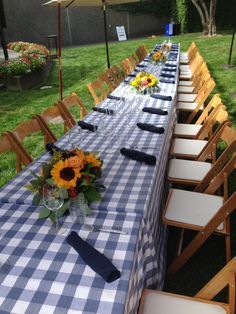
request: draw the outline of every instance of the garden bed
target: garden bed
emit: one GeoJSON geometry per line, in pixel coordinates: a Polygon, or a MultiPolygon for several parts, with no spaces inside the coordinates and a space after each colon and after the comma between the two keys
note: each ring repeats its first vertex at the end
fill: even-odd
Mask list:
{"type": "Polygon", "coordinates": [[[20,91],[31,88],[40,86],[45,83],[46,80],[50,72],[51,67],[52,63],[48,57],[45,67],[39,69],[22,75],[14,76],[9,76],[5,78],[5,85],[6,89],[14,91],[20,91]]]}

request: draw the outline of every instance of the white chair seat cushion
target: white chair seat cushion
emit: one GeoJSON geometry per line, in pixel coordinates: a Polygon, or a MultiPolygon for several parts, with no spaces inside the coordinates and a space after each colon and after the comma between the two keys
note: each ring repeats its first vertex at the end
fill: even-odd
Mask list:
{"type": "Polygon", "coordinates": [[[179,77],[179,79],[191,79],[192,77],[192,75],[190,74],[180,74],[179,77]]]}
{"type": "Polygon", "coordinates": [[[198,133],[202,126],[202,125],[191,124],[177,123],[175,126],[174,131],[174,135],[180,136],[193,137],[198,133]]]}
{"type": "Polygon", "coordinates": [[[199,161],[188,160],[176,159],[171,159],[169,165],[168,178],[171,179],[191,180],[192,181],[200,182],[205,176],[211,168],[212,164],[207,162],[199,161]]]}
{"type": "Polygon", "coordinates": [[[145,298],[143,314],[172,314],[170,313],[179,314],[225,314],[227,313],[225,309],[219,305],[207,303],[195,300],[191,298],[186,298],[175,296],[171,294],[166,293],[158,293],[157,291],[151,292],[146,295],[145,298]]]}
{"type": "MultiPolygon", "coordinates": [[[[187,111],[191,111],[195,110],[198,105],[198,103],[194,102],[178,102],[177,105],[177,109],[180,110],[187,111]]],[[[201,106],[200,110],[203,110],[203,106],[201,106]]]]}
{"type": "Polygon", "coordinates": [[[197,97],[197,94],[178,94],[178,101],[183,102],[194,102],[197,97]]]}
{"type": "Polygon", "coordinates": [[[191,69],[189,65],[180,65],[180,71],[185,71],[188,70],[186,71],[191,71],[191,69]]]}
{"type": "Polygon", "coordinates": [[[194,89],[194,86],[178,86],[178,93],[193,93],[194,89]]]}
{"type": "Polygon", "coordinates": [[[194,81],[179,81],[178,84],[178,86],[192,86],[193,82],[194,81]]]}
{"type": "Polygon", "coordinates": [[[173,140],[172,146],[173,150],[172,150],[175,155],[181,155],[197,157],[208,142],[209,141],[204,140],[200,140],[186,139],[177,138],[173,140]]]}
{"type": "Polygon", "coordinates": [[[180,57],[187,57],[188,59],[188,53],[186,52],[181,52],[180,55],[180,57]]]}
{"type": "Polygon", "coordinates": [[[189,59],[184,58],[180,58],[180,64],[185,64],[183,65],[189,64],[189,59]]]}
{"type": "MultiPolygon", "coordinates": [[[[189,225],[199,227],[203,227],[207,225],[207,224],[219,210],[223,204],[223,197],[215,195],[211,195],[202,193],[176,189],[172,189],[171,197],[169,199],[168,204],[166,209],[165,218],[169,220],[183,223],[189,225]]],[[[223,223],[216,229],[223,230],[223,223]]]]}

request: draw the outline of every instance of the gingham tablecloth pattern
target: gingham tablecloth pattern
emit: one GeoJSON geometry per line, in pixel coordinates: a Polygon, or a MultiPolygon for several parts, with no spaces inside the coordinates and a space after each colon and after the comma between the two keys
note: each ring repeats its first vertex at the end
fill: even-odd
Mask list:
{"type": "Polygon", "coordinates": [[[3,234],[0,240],[0,258],[8,258],[11,268],[7,274],[0,274],[0,312],[20,314],[25,313],[29,314],[40,313],[44,314],[57,313],[136,313],[139,299],[144,285],[147,271],[145,257],[150,249],[146,234],[146,227],[141,216],[134,213],[94,211],[90,217],[86,218],[86,222],[98,226],[126,230],[128,235],[122,235],[100,232],[90,232],[76,224],[72,225],[68,216],[65,222],[68,226],[68,231],[75,230],[86,241],[108,257],[121,272],[121,278],[112,283],[108,284],[87,265],[83,261],[72,247],[64,240],[67,234],[56,236],[47,233],[51,222],[43,220],[38,220],[38,209],[34,206],[2,204],[0,208],[0,215],[1,219],[0,228],[3,234]]]}
{"type": "MultiPolygon", "coordinates": [[[[95,132],[78,132],[78,127],[73,128],[70,133],[58,140],[57,145],[62,148],[71,148],[72,143],[84,149],[98,151],[104,162],[103,169],[102,181],[106,188],[102,195],[102,201],[91,204],[94,211],[98,210],[107,215],[117,215],[127,213],[134,216],[138,214],[142,217],[140,230],[142,241],[137,242],[138,249],[133,263],[132,278],[126,291],[128,293],[130,302],[125,304],[125,313],[132,313],[136,309],[142,288],[153,285],[161,289],[164,282],[166,255],[167,230],[165,226],[160,223],[161,203],[163,195],[165,172],[173,127],[176,117],[175,109],[177,84],[160,83],[160,95],[172,95],[172,101],[157,100],[147,95],[138,97],[137,109],[130,120],[125,110],[112,116],[106,116],[104,121],[108,127],[106,132],[101,132],[101,127],[95,132]],[[157,161],[155,166],[151,166],[130,159],[121,155],[119,151],[121,147],[130,147],[156,156],[157,161]],[[135,126],[137,122],[152,123],[165,128],[165,134],[156,134],[141,130],[135,126]],[[143,107],[161,108],[168,111],[168,115],[158,115],[141,112],[143,107]],[[142,278],[135,273],[140,267],[145,270],[142,278]]],[[[5,203],[31,205],[33,196],[25,187],[28,181],[32,179],[31,171],[39,172],[42,164],[50,158],[50,154],[46,153],[26,168],[0,190],[0,202],[5,203]]],[[[134,97],[129,84],[123,83],[112,93],[117,96],[125,96],[126,100],[134,97]]],[[[84,121],[101,126],[101,121],[105,115],[93,111],[86,117],[84,121]]],[[[106,99],[100,106],[117,110],[117,100],[106,99]]],[[[147,63],[147,67],[142,70],[151,72],[158,76],[161,70],[159,66],[147,63]]],[[[178,70],[175,74],[175,81],[178,82],[178,70]]],[[[128,106],[131,104],[125,101],[122,106],[128,106]]],[[[178,65],[178,60],[171,63],[178,65]]],[[[113,311],[106,313],[120,313],[113,311]]]]}

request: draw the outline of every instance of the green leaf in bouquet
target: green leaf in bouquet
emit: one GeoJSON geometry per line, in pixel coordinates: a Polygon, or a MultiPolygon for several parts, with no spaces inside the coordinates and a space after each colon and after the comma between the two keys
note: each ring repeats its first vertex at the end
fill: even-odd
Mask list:
{"type": "Polygon", "coordinates": [[[55,183],[52,178],[48,178],[47,180],[46,178],[46,183],[47,183],[52,186],[55,186],[55,183]]]}
{"type": "Polygon", "coordinates": [[[52,166],[46,163],[45,164],[44,163],[42,167],[43,171],[43,174],[45,178],[46,178],[50,177],[50,173],[52,168],[52,166]]]}
{"type": "Polygon", "coordinates": [[[40,204],[42,196],[41,195],[39,192],[36,192],[33,197],[33,199],[32,204],[36,206],[38,206],[40,204]]]}
{"type": "Polygon", "coordinates": [[[39,218],[44,219],[44,218],[48,218],[49,217],[51,212],[48,208],[44,207],[43,207],[40,212],[39,214],[39,218]]]}
{"type": "Polygon", "coordinates": [[[91,186],[90,186],[85,193],[85,196],[89,203],[96,201],[97,201],[101,200],[101,196],[99,192],[97,191],[95,187],[91,186]]]}
{"type": "Polygon", "coordinates": [[[37,190],[41,184],[41,180],[37,179],[33,179],[35,180],[31,180],[30,183],[35,190],[37,190]]]}

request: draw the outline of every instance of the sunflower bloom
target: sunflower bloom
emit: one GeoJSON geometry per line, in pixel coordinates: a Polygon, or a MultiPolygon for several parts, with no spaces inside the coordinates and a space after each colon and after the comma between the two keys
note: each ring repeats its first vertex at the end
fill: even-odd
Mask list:
{"type": "Polygon", "coordinates": [[[69,165],[69,163],[68,159],[63,160],[65,161],[61,160],[56,163],[51,171],[51,174],[54,181],[58,186],[64,188],[69,189],[75,187],[76,187],[77,179],[81,177],[82,176],[80,172],[79,168],[74,168],[69,165]]]}

